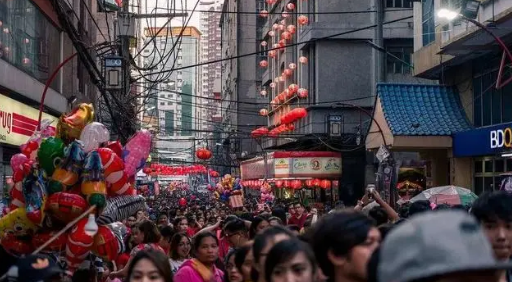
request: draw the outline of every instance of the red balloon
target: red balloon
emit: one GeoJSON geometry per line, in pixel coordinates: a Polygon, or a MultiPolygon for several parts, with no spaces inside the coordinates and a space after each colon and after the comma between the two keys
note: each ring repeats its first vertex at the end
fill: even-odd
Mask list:
{"type": "MultiPolygon", "coordinates": [[[[63,250],[65,245],[67,241],[67,235],[68,234],[64,233],[59,236],[43,250],[50,252],[59,252],[63,250]]],[[[33,236],[32,242],[34,246],[34,247],[38,248],[44,244],[48,241],[55,235],[56,235],[57,231],[49,231],[51,232],[37,233],[33,236]]]]}
{"type": "Polygon", "coordinates": [[[187,204],[187,202],[185,198],[180,198],[179,201],[179,205],[183,207],[185,207],[187,204]]]}
{"type": "Polygon", "coordinates": [[[112,150],[116,155],[122,159],[123,157],[123,148],[120,142],[118,141],[114,141],[112,142],[108,142],[106,147],[112,150]]]}
{"type": "Polygon", "coordinates": [[[108,227],[104,226],[99,226],[98,231],[94,238],[93,252],[97,255],[103,259],[107,261],[112,261],[116,259],[120,250],[118,239],[114,234],[108,227]]]}
{"type": "Polygon", "coordinates": [[[75,194],[59,192],[49,196],[46,205],[49,212],[53,217],[57,219],[66,223],[70,222],[83,213],[86,209],[88,205],[86,201],[82,196],[75,194]]]}

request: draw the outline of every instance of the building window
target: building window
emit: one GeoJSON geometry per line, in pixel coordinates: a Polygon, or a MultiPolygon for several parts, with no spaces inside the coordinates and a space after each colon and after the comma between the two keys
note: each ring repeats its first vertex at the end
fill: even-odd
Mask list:
{"type": "Polygon", "coordinates": [[[160,102],[161,107],[162,106],[165,105],[165,102],[160,102]]]}
{"type": "Polygon", "coordinates": [[[423,47],[429,44],[435,40],[435,17],[434,0],[422,0],[422,27],[423,47]]]}
{"type": "MultiPolygon", "coordinates": [[[[473,79],[473,121],[475,127],[487,126],[501,123],[512,122],[512,95],[512,84],[508,84],[500,89],[496,89],[495,85],[497,78],[497,70],[477,77],[473,79]]],[[[508,71],[503,79],[510,77],[508,71]]]]}
{"type": "Polygon", "coordinates": [[[387,73],[392,74],[410,74],[411,68],[411,59],[413,51],[413,47],[390,47],[387,51],[387,73]]]}
{"type": "Polygon", "coordinates": [[[389,8],[412,8],[412,0],[386,0],[386,7],[389,8]]]}
{"type": "Polygon", "coordinates": [[[507,172],[512,172],[512,159],[506,159],[498,157],[494,158],[483,158],[475,159],[473,164],[474,178],[474,193],[479,195],[485,192],[495,191],[500,189],[502,179],[502,175],[507,172]]]}

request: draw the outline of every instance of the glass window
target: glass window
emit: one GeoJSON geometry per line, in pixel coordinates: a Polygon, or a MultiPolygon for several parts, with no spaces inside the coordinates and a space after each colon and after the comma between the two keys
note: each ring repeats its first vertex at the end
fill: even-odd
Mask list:
{"type": "Polygon", "coordinates": [[[486,160],[484,163],[484,169],[485,173],[492,173],[493,171],[493,161],[491,160],[486,160]]]}
{"type": "Polygon", "coordinates": [[[490,192],[494,191],[494,186],[493,179],[494,181],[493,177],[485,177],[484,180],[484,192],[490,192]]]}
{"type": "Polygon", "coordinates": [[[412,8],[412,0],[386,0],[386,7],[389,8],[412,8]]]}
{"type": "Polygon", "coordinates": [[[508,172],[512,172],[512,159],[507,159],[506,162],[506,171],[508,172]]]}
{"type": "Polygon", "coordinates": [[[422,27],[423,43],[423,47],[429,44],[435,40],[435,17],[434,4],[434,0],[422,0],[422,27]]]}
{"type": "Polygon", "coordinates": [[[475,162],[475,173],[482,173],[483,171],[483,162],[479,160],[478,160],[476,161],[475,162]]]}
{"type": "Polygon", "coordinates": [[[481,177],[475,177],[474,180],[474,192],[477,196],[478,195],[482,194],[484,190],[483,187],[483,178],[481,177]]]}
{"type": "Polygon", "coordinates": [[[495,166],[495,172],[504,172],[505,170],[505,160],[501,159],[497,159],[494,164],[495,166]]]}
{"type": "MultiPolygon", "coordinates": [[[[59,63],[60,57],[53,54],[59,54],[60,46],[60,33],[39,9],[34,6],[30,1],[18,1],[0,0],[0,59],[4,60],[27,73],[41,82],[45,83],[49,77],[49,72],[53,71],[59,63]]],[[[58,87],[59,81],[58,77],[53,82],[51,86],[54,89],[58,87]]]]}
{"type": "Polygon", "coordinates": [[[406,74],[410,73],[411,55],[413,52],[412,41],[411,46],[405,47],[389,47],[387,55],[387,73],[398,74],[406,74]]]}

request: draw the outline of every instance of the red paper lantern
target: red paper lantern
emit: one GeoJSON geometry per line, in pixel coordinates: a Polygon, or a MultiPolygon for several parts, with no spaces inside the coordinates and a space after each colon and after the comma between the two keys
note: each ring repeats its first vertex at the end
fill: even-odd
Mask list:
{"type": "Polygon", "coordinates": [[[322,180],[320,183],[320,187],[324,189],[328,189],[331,188],[331,181],[329,180],[322,180]]]}
{"type": "Polygon", "coordinates": [[[277,54],[275,50],[272,50],[268,52],[268,56],[271,58],[275,58],[277,54]]]}
{"type": "Polygon", "coordinates": [[[283,181],[279,180],[275,182],[276,187],[279,188],[283,187],[283,183],[284,185],[283,181]]]}
{"type": "Polygon", "coordinates": [[[313,187],[313,180],[309,179],[305,181],[305,182],[306,187],[310,187],[309,188],[313,187]]]}
{"type": "Polygon", "coordinates": [[[287,68],[288,69],[286,69],[283,71],[284,75],[289,76],[290,76],[294,73],[293,72],[292,70],[287,68]]]}
{"type": "Polygon", "coordinates": [[[294,10],[295,8],[295,4],[291,3],[288,3],[286,6],[287,9],[290,10],[294,10]]]}
{"type": "Polygon", "coordinates": [[[264,68],[268,67],[268,61],[266,60],[262,60],[262,62],[261,60],[259,64],[260,66],[260,67],[264,68]]]}
{"type": "Polygon", "coordinates": [[[298,94],[299,98],[300,98],[304,99],[308,97],[308,93],[309,94],[307,89],[301,88],[298,90],[298,94]]]}
{"type": "Polygon", "coordinates": [[[302,64],[307,64],[308,62],[308,61],[307,57],[303,56],[302,55],[299,59],[299,62],[302,64]]]}
{"type": "Polygon", "coordinates": [[[303,15],[302,15],[298,17],[297,20],[300,25],[307,25],[309,22],[309,20],[307,16],[303,15]]]}
{"type": "Polygon", "coordinates": [[[291,188],[295,190],[298,190],[302,188],[302,182],[299,180],[293,180],[291,183],[291,188]]]}
{"type": "Polygon", "coordinates": [[[299,88],[299,86],[295,84],[290,84],[288,88],[288,89],[292,94],[297,92],[299,88]]]}
{"type": "Polygon", "coordinates": [[[209,160],[207,159],[211,158],[212,154],[208,149],[204,148],[201,148],[196,151],[196,156],[198,159],[205,160],[209,160]]]}
{"type": "Polygon", "coordinates": [[[316,187],[320,186],[321,180],[319,179],[314,179],[313,182],[313,186],[316,187]]]}
{"type": "Polygon", "coordinates": [[[267,116],[268,114],[268,110],[266,109],[260,109],[259,114],[262,116],[267,116]]]}
{"type": "Polygon", "coordinates": [[[294,124],[287,124],[286,127],[287,127],[287,131],[293,131],[295,128],[294,124]]]}
{"type": "Polygon", "coordinates": [[[268,13],[269,14],[267,10],[261,10],[259,14],[261,18],[262,17],[264,18],[268,17],[268,13]]]}
{"type": "Polygon", "coordinates": [[[290,188],[291,184],[289,180],[285,180],[283,184],[284,187],[286,188],[290,188]]]}
{"type": "Polygon", "coordinates": [[[281,36],[282,38],[286,40],[290,40],[292,36],[290,32],[286,31],[282,33],[281,36]]]}
{"type": "Polygon", "coordinates": [[[296,33],[296,29],[295,25],[288,25],[287,27],[287,31],[291,33],[292,34],[296,33]]]}
{"type": "Polygon", "coordinates": [[[268,32],[268,34],[270,37],[274,37],[275,36],[275,32],[272,30],[268,32]]]}
{"type": "Polygon", "coordinates": [[[283,13],[282,11],[282,16],[283,18],[287,18],[290,17],[290,13],[286,11],[284,11],[283,13]]]}

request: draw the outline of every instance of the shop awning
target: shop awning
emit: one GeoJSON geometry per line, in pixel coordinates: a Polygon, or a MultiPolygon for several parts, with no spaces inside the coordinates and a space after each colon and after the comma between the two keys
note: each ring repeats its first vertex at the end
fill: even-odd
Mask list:
{"type": "Polygon", "coordinates": [[[422,149],[435,148],[439,149],[452,147],[452,134],[471,129],[472,125],[467,118],[461,104],[458,93],[455,88],[437,85],[413,84],[386,84],[377,84],[377,99],[374,111],[374,117],[366,141],[366,149],[375,149],[384,144],[382,135],[384,135],[386,145],[402,149],[422,149]]]}

